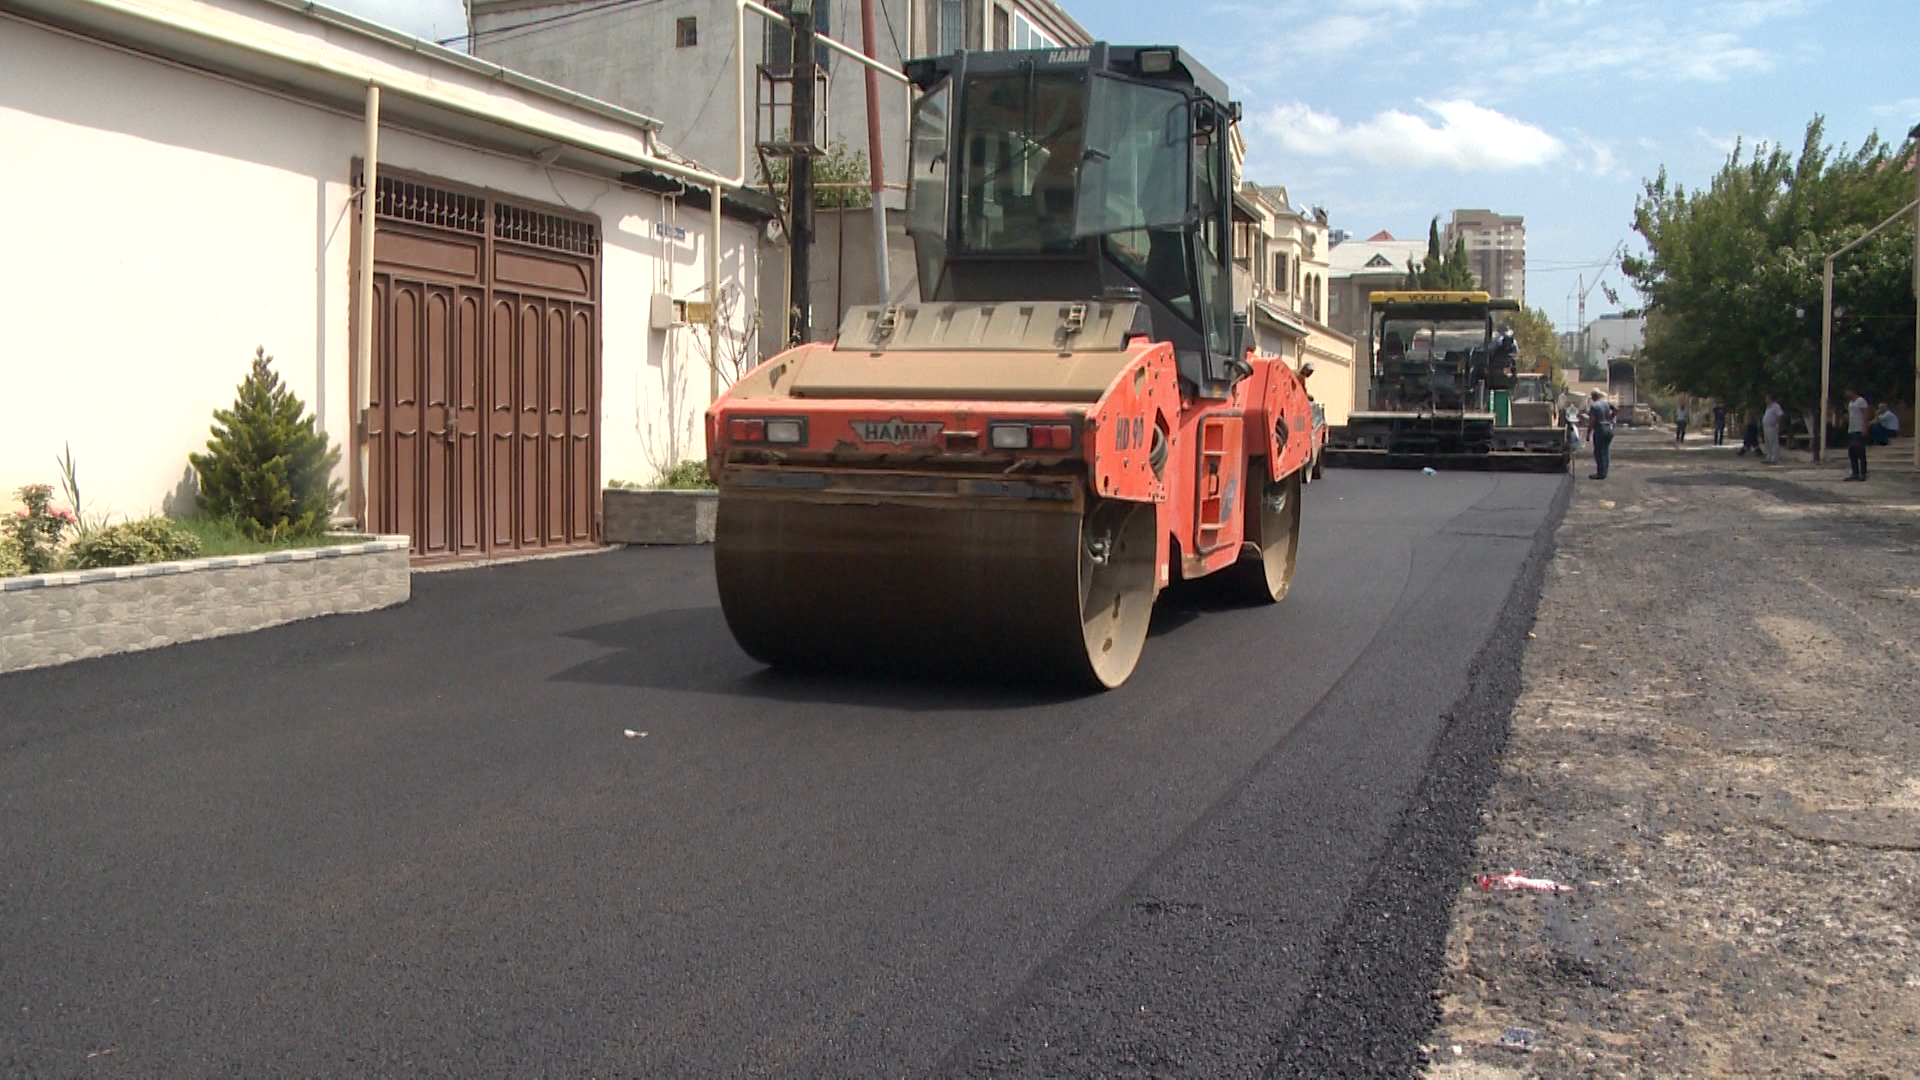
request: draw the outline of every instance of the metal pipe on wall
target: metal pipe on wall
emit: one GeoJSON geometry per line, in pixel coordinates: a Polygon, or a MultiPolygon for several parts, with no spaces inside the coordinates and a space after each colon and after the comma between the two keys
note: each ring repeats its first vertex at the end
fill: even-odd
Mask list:
{"type": "Polygon", "coordinates": [[[720,257],[723,189],[717,184],[710,188],[711,195],[709,246],[709,290],[710,307],[709,316],[710,402],[719,398],[722,389],[720,371],[721,354],[720,301],[721,292],[720,275],[720,257]]]}
{"type": "Polygon", "coordinates": [[[370,458],[369,413],[373,328],[374,279],[377,202],[378,145],[381,97],[380,87],[370,82],[366,88],[365,123],[360,210],[356,302],[355,381],[350,429],[353,441],[354,467],[350,477],[353,490],[351,511],[362,529],[372,528],[369,500],[369,462],[370,458]]]}
{"type": "MultiPolygon", "coordinates": [[[[439,89],[431,78],[397,78],[286,47],[254,35],[246,35],[186,16],[163,12],[126,0],[73,0],[88,6],[133,18],[206,41],[238,48],[358,85],[375,86],[396,95],[599,154],[700,185],[745,186],[747,159],[744,97],[737,108],[738,175],[728,177],[631,148],[581,129],[567,130],[521,113],[504,110],[439,89]]],[[[747,10],[778,20],[784,17],[754,0],[732,0],[736,6],[737,40],[744,41],[744,21],[747,10]]],[[[821,37],[819,43],[851,52],[844,45],[821,37]]],[[[567,92],[552,87],[554,94],[563,95],[567,92]]],[[[904,74],[888,72],[903,80],[904,74]]]]}
{"type": "MultiPolygon", "coordinates": [[[[885,304],[890,301],[891,293],[884,193],[884,141],[880,114],[878,72],[869,65],[864,71],[870,177],[872,223],[877,297],[875,302],[885,304]]],[[[876,59],[876,36],[873,6],[874,0],[861,0],[863,48],[869,59],[876,59]]]]}

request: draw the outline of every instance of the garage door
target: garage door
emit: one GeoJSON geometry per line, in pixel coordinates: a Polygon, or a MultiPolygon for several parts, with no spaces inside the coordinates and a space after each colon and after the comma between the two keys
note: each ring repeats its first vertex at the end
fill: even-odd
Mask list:
{"type": "Polygon", "coordinates": [[[428,561],[508,555],[591,545],[598,542],[599,237],[597,224],[548,208],[519,204],[443,183],[382,174],[376,204],[374,347],[369,414],[369,514],[372,529],[411,536],[415,560],[428,561]]]}

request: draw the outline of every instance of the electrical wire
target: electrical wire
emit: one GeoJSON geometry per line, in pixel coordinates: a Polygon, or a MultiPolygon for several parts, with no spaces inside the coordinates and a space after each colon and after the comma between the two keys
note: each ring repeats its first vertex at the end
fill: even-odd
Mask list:
{"type": "Polygon", "coordinates": [[[572,20],[618,8],[656,4],[662,0],[606,0],[606,2],[592,6],[540,17],[517,23],[469,32],[438,40],[437,44],[449,47],[460,43],[485,39],[491,41],[496,38],[513,32],[572,20]]]}
{"type": "MultiPolygon", "coordinates": [[[[730,37],[726,54],[722,57],[720,73],[711,85],[697,113],[687,128],[689,132],[697,130],[709,106],[718,87],[730,74],[734,74],[727,66],[727,62],[733,55],[734,43],[730,37]]],[[[737,85],[736,92],[745,93],[737,85]]]]}
{"type": "Polygon", "coordinates": [[[876,0],[887,29],[888,35],[894,46],[896,56],[903,65],[909,58],[902,46],[892,23],[890,14],[885,0],[876,0]]]}

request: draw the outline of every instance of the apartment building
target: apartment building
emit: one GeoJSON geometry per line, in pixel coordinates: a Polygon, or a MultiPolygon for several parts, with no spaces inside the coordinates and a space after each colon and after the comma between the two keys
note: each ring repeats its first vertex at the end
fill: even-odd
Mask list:
{"type": "Polygon", "coordinates": [[[1526,266],[1524,218],[1520,215],[1503,215],[1482,209],[1456,209],[1446,227],[1443,238],[1444,246],[1450,250],[1458,239],[1464,240],[1470,266],[1479,285],[1496,298],[1512,298],[1525,306],[1526,266]]]}

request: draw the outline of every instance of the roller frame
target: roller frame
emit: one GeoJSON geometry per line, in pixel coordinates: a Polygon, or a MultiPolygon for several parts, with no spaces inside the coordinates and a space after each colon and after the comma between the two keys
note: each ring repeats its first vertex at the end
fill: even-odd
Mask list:
{"type": "MultiPolygon", "coordinates": [[[[1151,508],[1153,519],[1152,595],[1179,577],[1202,578],[1257,556],[1258,493],[1248,488],[1267,462],[1276,481],[1306,470],[1313,454],[1310,406],[1301,379],[1278,358],[1250,356],[1244,374],[1222,400],[1182,395],[1171,346],[1134,339],[1114,361],[1114,377],[1094,401],[819,399],[786,396],[778,388],[828,346],[803,346],[770,359],[714,404],[708,414],[709,469],[721,491],[717,567],[741,554],[728,520],[773,521],[769,500],[800,509],[782,512],[846,541],[825,511],[880,521],[899,542],[930,546],[948,513],[955,531],[979,533],[983,514],[1079,516],[1101,502],[1134,502],[1151,508]],[[991,422],[1072,425],[1076,436],[1067,450],[1002,451],[988,444],[991,422]],[[730,421],[742,418],[803,420],[808,442],[803,448],[742,445],[731,439],[730,421]],[[1157,431],[1166,443],[1166,461],[1157,473],[1150,463],[1157,431]],[[907,442],[879,442],[864,437],[877,432],[907,442]]],[[[899,669],[923,674],[929,668],[1042,681],[1118,685],[1063,661],[1057,648],[1039,669],[1017,656],[999,663],[942,662],[922,649],[901,647],[910,660],[899,669]]],[[[735,626],[736,635],[759,659],[823,667],[864,667],[823,647],[783,650],[756,626],[735,626]]],[[[819,612],[837,600],[832,593],[810,593],[815,607],[728,613],[729,618],[790,621],[795,634],[858,631],[857,621],[822,628],[819,612]]],[[[926,364],[966,363],[968,357],[933,355],[901,359],[926,364]]],[[[971,597],[964,604],[972,622],[989,622],[971,597]]],[[[1009,616],[1043,619],[1007,600],[1009,616]]],[[[845,553],[820,558],[847,574],[845,553]]],[[[966,558],[966,552],[941,552],[939,559],[966,558]]],[[[898,554],[876,549],[874,559],[893,559],[898,554]]],[[[1020,581],[1021,594],[1037,592],[1031,582],[1020,581]]]]}

